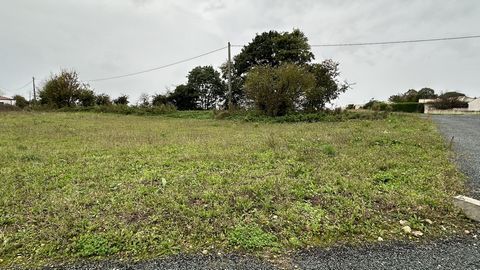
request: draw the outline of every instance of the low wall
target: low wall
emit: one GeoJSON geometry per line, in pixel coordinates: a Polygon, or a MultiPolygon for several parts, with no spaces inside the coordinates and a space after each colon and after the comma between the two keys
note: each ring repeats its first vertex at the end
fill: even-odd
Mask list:
{"type": "Polygon", "coordinates": [[[427,109],[429,110],[425,110],[425,114],[446,114],[444,115],[451,114],[459,115],[464,114],[480,114],[480,111],[471,111],[464,109],[457,109],[445,110],[427,109]]]}

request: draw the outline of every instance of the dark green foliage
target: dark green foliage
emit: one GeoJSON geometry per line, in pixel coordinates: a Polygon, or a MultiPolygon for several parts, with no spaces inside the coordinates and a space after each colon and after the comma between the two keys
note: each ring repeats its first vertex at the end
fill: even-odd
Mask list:
{"type": "Polygon", "coordinates": [[[371,99],[361,107],[364,109],[372,109],[372,106],[376,103],[381,102],[377,100],[376,100],[372,98],[373,99],[371,99]]]}
{"type": "Polygon", "coordinates": [[[418,102],[420,98],[421,99],[434,99],[438,97],[434,90],[430,88],[425,87],[418,91],[414,89],[409,90],[403,94],[399,94],[390,96],[389,101],[396,103],[407,102],[418,102]]]}
{"type": "Polygon", "coordinates": [[[279,67],[263,66],[258,66],[251,70],[247,75],[245,83],[246,97],[253,101],[257,109],[265,113],[270,116],[281,116],[296,110],[296,106],[302,102],[301,97],[303,97],[315,87],[315,78],[313,74],[309,72],[304,68],[293,64],[283,64],[279,67]]]}
{"type": "Polygon", "coordinates": [[[146,93],[142,93],[139,98],[137,104],[142,107],[149,107],[150,105],[150,96],[146,93]]]}
{"type": "Polygon", "coordinates": [[[423,104],[416,102],[403,102],[401,103],[396,103],[390,104],[392,111],[399,112],[418,113],[423,113],[424,111],[424,104],[423,104]]]}
{"type": "Polygon", "coordinates": [[[28,106],[29,104],[29,103],[23,96],[19,95],[15,95],[16,96],[13,96],[14,101],[15,99],[15,105],[18,107],[23,109],[24,108],[28,106]]]}
{"type": "Polygon", "coordinates": [[[387,112],[375,112],[353,111],[322,110],[324,111],[313,113],[292,113],[282,116],[269,116],[262,113],[250,111],[237,111],[226,114],[222,114],[221,111],[215,113],[215,118],[219,119],[234,120],[238,120],[248,122],[282,123],[312,122],[339,122],[358,119],[365,120],[375,120],[384,119],[390,114],[387,112]]]}
{"type": "Polygon", "coordinates": [[[226,88],[220,77],[220,73],[211,66],[198,66],[193,69],[189,72],[188,77],[187,87],[191,89],[195,94],[197,99],[198,107],[206,110],[215,108],[218,104],[224,100],[226,88]]]}
{"type": "Polygon", "coordinates": [[[103,106],[112,105],[111,99],[109,95],[105,94],[98,94],[95,99],[96,105],[103,106]]]}
{"type": "Polygon", "coordinates": [[[330,60],[326,60],[320,64],[315,64],[304,66],[297,65],[289,63],[283,64],[277,67],[265,66],[254,67],[247,75],[245,82],[245,93],[247,98],[253,101],[257,109],[271,116],[281,116],[293,111],[304,111],[311,112],[325,109],[325,105],[337,97],[341,93],[346,91],[349,87],[347,83],[340,84],[337,79],[339,75],[338,64],[330,60]]]}
{"type": "Polygon", "coordinates": [[[353,104],[348,104],[346,108],[346,109],[350,109],[349,110],[355,109],[355,105],[353,104]]]}
{"type": "Polygon", "coordinates": [[[314,55],[310,50],[307,37],[300,30],[296,29],[291,32],[283,32],[271,31],[256,35],[254,39],[247,45],[243,47],[241,53],[234,57],[234,71],[237,76],[243,76],[253,67],[259,65],[277,66],[286,62],[298,64],[305,64],[314,59],[314,55]]]}
{"type": "Polygon", "coordinates": [[[371,107],[372,110],[377,111],[391,111],[392,109],[391,105],[387,103],[383,102],[375,102],[371,107]]]}
{"type": "Polygon", "coordinates": [[[434,102],[432,104],[433,107],[440,110],[444,110],[458,108],[468,108],[468,103],[463,101],[459,100],[458,96],[442,95],[434,102]]]}
{"type": "Polygon", "coordinates": [[[175,106],[171,105],[161,105],[152,107],[140,106],[114,105],[116,106],[108,105],[101,105],[103,106],[81,107],[65,107],[57,110],[59,111],[70,112],[85,112],[106,113],[110,113],[130,115],[160,115],[172,113],[176,111],[175,106]]]}
{"type": "Polygon", "coordinates": [[[340,94],[345,92],[350,86],[347,82],[340,83],[338,77],[340,76],[339,67],[338,69],[339,63],[335,62],[332,60],[326,60],[319,64],[317,63],[308,65],[308,70],[315,76],[315,87],[307,90],[305,94],[304,104],[303,107],[308,111],[315,111],[324,109],[326,104],[337,98],[340,94]]]}
{"type": "Polygon", "coordinates": [[[128,105],[129,101],[128,100],[128,96],[126,95],[122,95],[118,97],[114,100],[113,101],[114,104],[119,105],[128,105]]]}
{"type": "Polygon", "coordinates": [[[446,92],[441,94],[441,95],[438,97],[447,99],[450,98],[454,98],[463,97],[466,95],[464,94],[459,92],[453,91],[449,91],[451,92],[446,92]]]}
{"type": "MultiPolygon", "coordinates": [[[[231,95],[232,100],[231,101],[233,105],[238,107],[239,106],[244,105],[245,99],[245,94],[243,90],[244,80],[245,79],[241,76],[237,75],[237,71],[236,73],[234,69],[235,69],[233,65],[232,66],[231,82],[232,90],[232,97],[231,95]]],[[[227,63],[225,63],[220,66],[222,81],[223,79],[226,85],[228,82],[228,68],[227,63]]],[[[229,98],[228,97],[228,89],[226,89],[225,92],[225,99],[229,98]]]]}
{"type": "Polygon", "coordinates": [[[47,105],[58,108],[75,106],[79,99],[79,95],[85,90],[88,89],[88,85],[81,83],[78,77],[78,74],[74,71],[69,71],[63,70],[57,75],[53,75],[46,83],[44,87],[40,90],[39,95],[41,104],[47,105]]]}
{"type": "Polygon", "coordinates": [[[198,96],[192,88],[186,85],[182,84],[178,86],[177,86],[173,92],[168,97],[170,102],[179,110],[196,110],[197,108],[197,104],[198,96]]]}
{"type": "MultiPolygon", "coordinates": [[[[438,97],[438,96],[433,89],[425,87],[420,90],[419,90],[417,95],[418,99],[434,99],[438,97]]],[[[419,101],[417,100],[416,100],[417,102],[419,101]]]]}
{"type": "Polygon", "coordinates": [[[80,89],[78,95],[78,101],[79,105],[86,107],[94,106],[96,103],[96,98],[95,94],[92,90],[86,89],[80,89]]]}
{"type": "Polygon", "coordinates": [[[362,108],[364,109],[368,109],[376,111],[392,111],[392,109],[391,104],[385,103],[387,102],[380,101],[373,99],[370,100],[370,101],[365,104],[362,108]]]}
{"type": "Polygon", "coordinates": [[[169,103],[168,97],[167,95],[157,94],[153,96],[152,97],[152,105],[155,106],[165,105],[169,103]]]}

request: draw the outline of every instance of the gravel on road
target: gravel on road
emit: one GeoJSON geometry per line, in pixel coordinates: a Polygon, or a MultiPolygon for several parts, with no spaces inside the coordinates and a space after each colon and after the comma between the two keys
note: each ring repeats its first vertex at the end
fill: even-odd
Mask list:
{"type": "Polygon", "coordinates": [[[354,248],[344,247],[325,250],[308,251],[299,255],[295,261],[299,269],[311,270],[316,269],[363,269],[367,270],[384,269],[480,269],[480,240],[476,239],[459,238],[454,240],[442,241],[426,244],[392,244],[354,248]]]}
{"type": "Polygon", "coordinates": [[[456,156],[456,162],[463,173],[465,173],[468,178],[468,186],[471,194],[464,194],[470,196],[476,199],[480,199],[480,115],[433,115],[432,118],[448,142],[453,139],[453,145],[456,156]]]}

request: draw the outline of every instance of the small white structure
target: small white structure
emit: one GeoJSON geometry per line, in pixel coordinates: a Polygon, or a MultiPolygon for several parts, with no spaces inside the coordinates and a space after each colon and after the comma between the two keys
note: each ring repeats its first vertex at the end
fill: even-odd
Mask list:
{"type": "Polygon", "coordinates": [[[468,103],[468,110],[471,111],[480,111],[480,98],[478,98],[473,100],[468,103]]]}
{"type": "Polygon", "coordinates": [[[3,96],[0,96],[0,104],[15,105],[15,100],[11,98],[3,96]]]}
{"type": "Polygon", "coordinates": [[[440,110],[436,109],[431,105],[434,103],[439,100],[437,99],[420,99],[419,102],[420,103],[424,104],[424,113],[427,114],[466,114],[471,113],[476,114],[480,113],[480,98],[472,98],[464,96],[460,97],[459,96],[456,100],[468,103],[468,108],[456,108],[445,110],[440,110]]]}
{"type": "Polygon", "coordinates": [[[419,103],[424,104],[424,113],[427,114],[433,109],[431,104],[435,102],[438,99],[419,99],[419,103]]]}

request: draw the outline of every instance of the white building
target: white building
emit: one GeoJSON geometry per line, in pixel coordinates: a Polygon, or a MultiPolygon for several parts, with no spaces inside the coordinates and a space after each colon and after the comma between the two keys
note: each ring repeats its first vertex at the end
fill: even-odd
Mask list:
{"type": "Polygon", "coordinates": [[[473,100],[468,103],[468,110],[471,111],[480,111],[480,98],[478,98],[473,100]]]}
{"type": "Polygon", "coordinates": [[[3,96],[0,96],[0,104],[15,105],[15,100],[11,98],[3,96]]]}

